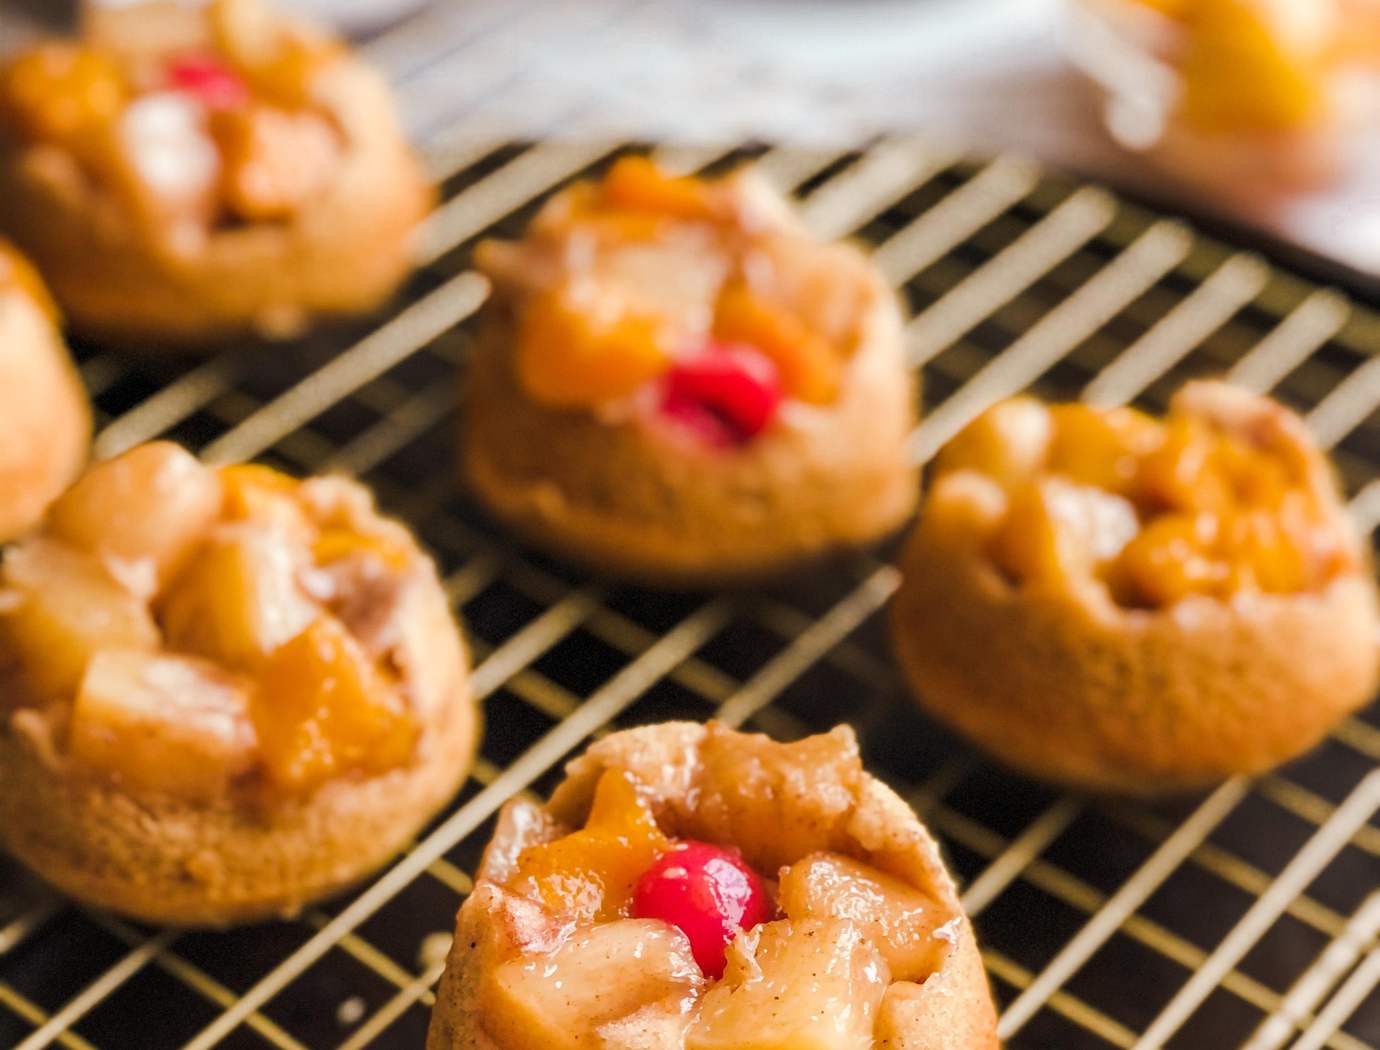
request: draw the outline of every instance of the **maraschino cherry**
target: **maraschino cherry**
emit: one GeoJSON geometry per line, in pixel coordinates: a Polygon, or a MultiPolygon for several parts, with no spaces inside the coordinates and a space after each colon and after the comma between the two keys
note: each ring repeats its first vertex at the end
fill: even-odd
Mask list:
{"type": "Polygon", "coordinates": [[[762,353],[749,346],[711,344],[701,353],[676,363],[665,375],[661,408],[664,413],[694,431],[709,444],[721,447],[733,447],[745,444],[767,427],[777,413],[782,397],[779,375],[776,365],[762,353]]]}
{"type": "Polygon", "coordinates": [[[210,109],[234,109],[248,102],[250,94],[247,84],[237,73],[218,57],[207,54],[191,54],[181,56],[172,61],[167,68],[169,87],[192,95],[210,109]]]}
{"type": "Polygon", "coordinates": [[[633,917],[659,919],[678,927],[687,936],[694,957],[706,977],[717,980],[724,972],[726,947],[740,930],[748,930],[770,918],[770,902],[760,877],[736,851],[701,842],[681,841],[672,846],[643,874],[636,887],[632,905],[633,917]]]}

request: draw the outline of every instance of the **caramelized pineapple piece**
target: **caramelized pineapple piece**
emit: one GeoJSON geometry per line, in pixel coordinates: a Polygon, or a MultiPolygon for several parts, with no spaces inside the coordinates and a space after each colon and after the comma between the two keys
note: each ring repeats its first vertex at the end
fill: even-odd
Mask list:
{"type": "Polygon", "coordinates": [[[93,656],[82,679],[71,715],[69,748],[74,761],[137,789],[165,792],[197,802],[221,797],[229,781],[251,769],[256,758],[255,737],[248,715],[248,692],[244,683],[209,664],[191,657],[161,655],[141,650],[103,649],[93,656]]]}
{"type": "Polygon", "coordinates": [[[220,151],[224,166],[221,189],[226,204],[235,215],[249,222],[272,221],[289,218],[331,182],[339,165],[340,147],[335,133],[326,121],[312,112],[294,112],[259,104],[212,111],[208,128],[220,151]]]}
{"type": "Polygon", "coordinates": [[[23,669],[25,680],[43,695],[66,699],[73,694],[95,652],[111,646],[152,652],[160,643],[159,633],[145,602],[116,581],[93,557],[50,539],[34,539],[9,551],[3,565],[4,612],[0,612],[0,632],[23,669]]]}
{"type": "Polygon", "coordinates": [[[660,921],[624,919],[574,931],[565,942],[549,954],[520,957],[497,966],[481,985],[479,1021],[496,1043],[510,1050],[594,1050],[605,1045],[599,1035],[599,1028],[641,1010],[654,1010],[664,1002],[667,1014],[677,1011],[678,1001],[694,995],[704,982],[682,933],[660,921]]]}
{"type": "Polygon", "coordinates": [[[853,920],[885,958],[893,980],[920,981],[937,970],[945,943],[934,937],[934,930],[945,921],[940,906],[932,897],[897,878],[861,862],[838,854],[819,853],[806,857],[781,873],[777,900],[782,911],[791,920],[838,918],[853,920]]]}
{"type": "Polygon", "coordinates": [[[535,399],[556,406],[592,406],[629,395],[663,372],[669,363],[660,318],[634,310],[609,286],[596,286],[588,282],[577,282],[534,296],[523,311],[518,334],[516,368],[521,385],[535,399]]]}
{"type": "Polygon", "coordinates": [[[357,556],[374,558],[392,571],[405,571],[413,562],[413,553],[406,546],[390,537],[374,533],[362,533],[349,528],[332,528],[321,530],[312,547],[313,558],[318,565],[327,565],[357,556]]]}
{"type": "Polygon", "coordinates": [[[216,51],[225,56],[258,93],[290,108],[302,107],[310,101],[313,81],[319,70],[343,52],[342,45],[333,39],[295,25],[286,25],[260,0],[212,0],[207,9],[211,37],[216,51]]]}
{"type": "Polygon", "coordinates": [[[1315,573],[1309,562],[1306,537],[1292,535],[1290,529],[1273,514],[1258,511],[1239,514],[1225,525],[1226,546],[1230,553],[1234,589],[1248,588],[1276,594],[1298,593],[1315,583],[1315,573]]]}
{"type": "Polygon", "coordinates": [[[1203,421],[1190,417],[1178,417],[1167,420],[1160,442],[1141,461],[1137,482],[1139,500],[1150,507],[1189,512],[1193,511],[1220,512],[1228,509],[1232,502],[1232,491],[1229,479],[1224,472],[1220,451],[1221,439],[1203,421]]]}
{"type": "Polygon", "coordinates": [[[1289,130],[1311,126],[1326,118],[1329,106],[1327,52],[1334,38],[1323,5],[1290,3],[1279,0],[1199,0],[1185,9],[1184,22],[1188,32],[1187,50],[1181,65],[1183,88],[1180,113],[1189,124],[1208,132],[1289,130]]]}
{"type": "Polygon", "coordinates": [[[296,537],[312,537],[315,531],[298,499],[301,484],[299,480],[267,466],[251,463],[223,466],[218,472],[224,491],[224,517],[231,521],[243,521],[275,526],[296,537]]]}
{"type": "Polygon", "coordinates": [[[627,772],[608,769],[599,780],[589,817],[584,828],[551,842],[530,847],[522,852],[509,885],[515,892],[541,903],[551,913],[583,921],[608,921],[625,915],[638,879],[669,844],[627,772]]]}
{"type": "Polygon", "coordinates": [[[777,365],[783,389],[789,396],[809,404],[823,405],[832,403],[837,397],[843,370],[840,354],[831,345],[788,309],[759,296],[741,282],[730,282],[720,293],[715,309],[713,335],[720,343],[744,343],[760,351],[777,365]]]}
{"type": "Polygon", "coordinates": [[[123,566],[136,573],[147,565],[150,585],[165,583],[182,565],[219,515],[222,490],[214,472],[201,465],[191,454],[170,442],[155,442],[137,448],[92,468],[50,508],[46,527],[52,535],[93,554],[116,572],[123,566]]]}
{"type": "Polygon", "coordinates": [[[959,470],[974,470],[986,475],[1005,488],[1012,488],[1034,477],[1044,464],[1052,429],[1049,409],[1033,397],[1017,397],[994,405],[971,422],[942,449],[936,460],[935,473],[943,474],[959,470]]]}
{"type": "Polygon", "coordinates": [[[730,947],[728,966],[722,981],[704,994],[698,1017],[687,1034],[686,1050],[871,1050],[875,1016],[890,979],[886,961],[855,922],[840,918],[776,921],[739,936],[730,947]]]}
{"type": "Polygon", "coordinates": [[[816,850],[841,848],[846,839],[845,824],[856,805],[862,770],[855,739],[839,729],[787,744],[735,732],[711,723],[702,750],[702,773],[699,781],[700,799],[687,835],[713,842],[731,842],[740,847],[746,860],[759,871],[773,872],[816,850]],[[763,799],[784,800],[778,806],[763,805],[763,799]]]}
{"type": "Polygon", "coordinates": [[[1137,478],[1140,458],[1159,440],[1160,428],[1155,421],[1133,409],[1122,407],[1105,410],[1078,403],[1055,405],[1050,410],[1052,429],[1046,471],[1105,491],[1124,495],[1130,492],[1137,478]]]}
{"type": "Polygon", "coordinates": [[[231,668],[250,670],[258,667],[274,650],[296,636],[319,615],[319,608],[301,591],[297,579],[303,556],[288,537],[276,529],[242,525],[221,530],[204,544],[194,562],[169,587],[162,602],[161,617],[169,644],[176,649],[204,656],[231,668]]]}
{"type": "Polygon", "coordinates": [[[649,158],[641,156],[627,156],[619,159],[606,174],[600,186],[600,196],[605,207],[613,210],[646,213],[682,220],[712,220],[723,210],[718,207],[711,185],[697,178],[672,176],[665,173],[649,158]]]}
{"type": "Polygon", "coordinates": [[[1094,573],[1115,557],[1140,528],[1134,508],[1126,499],[1095,488],[1074,484],[1057,477],[1047,477],[1023,486],[1013,494],[1008,513],[992,540],[991,555],[998,566],[1017,581],[1038,584],[1054,584],[1094,573]]]}
{"type": "Polygon", "coordinates": [[[0,125],[7,125],[26,140],[83,148],[90,147],[113,123],[128,99],[128,90],[116,64],[103,53],[76,43],[50,42],[31,48],[8,63],[0,72],[0,125]]]}
{"type": "Polygon", "coordinates": [[[1132,590],[1135,600],[1151,606],[1169,605],[1193,594],[1216,594],[1225,591],[1230,578],[1229,567],[1216,554],[1218,526],[1216,519],[1209,515],[1172,514],[1156,518],[1126,546],[1119,559],[1119,575],[1132,590]]]}
{"type": "Polygon", "coordinates": [[[272,652],[260,670],[249,708],[259,742],[262,759],[273,782],[286,792],[307,793],[333,777],[352,772],[379,774],[405,765],[413,751],[418,729],[399,691],[339,623],[324,617],[272,652]]]}

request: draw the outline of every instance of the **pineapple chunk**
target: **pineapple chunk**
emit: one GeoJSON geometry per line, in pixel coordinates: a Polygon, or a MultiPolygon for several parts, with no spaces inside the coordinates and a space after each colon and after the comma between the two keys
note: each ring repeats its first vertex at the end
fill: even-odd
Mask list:
{"type": "Polygon", "coordinates": [[[16,596],[0,615],[0,634],[22,667],[26,682],[45,696],[68,698],[74,693],[92,656],[101,648],[116,647],[150,651],[159,647],[159,633],[145,603],[114,580],[94,558],[58,542],[37,538],[9,552],[3,565],[3,589],[16,596]]]}
{"type": "Polygon", "coordinates": [[[332,777],[354,772],[378,775],[406,764],[413,752],[418,730],[397,687],[389,681],[346,630],[334,619],[322,618],[274,651],[263,664],[250,706],[251,716],[260,744],[262,758],[272,780],[287,792],[308,793],[332,777]]]}
{"type": "Polygon", "coordinates": [[[1181,68],[1183,80],[1182,115],[1188,123],[1209,133],[1286,130],[1311,126],[1327,118],[1330,105],[1328,51],[1336,36],[1328,5],[1280,0],[1201,0],[1184,11],[1188,40],[1181,68]]]}
{"type": "Polygon", "coordinates": [[[844,368],[842,355],[825,339],[788,308],[759,296],[742,283],[734,282],[723,287],[716,305],[713,327],[714,338],[725,343],[742,343],[754,347],[774,362],[779,372],[783,390],[790,396],[808,404],[823,405],[832,403],[838,395],[844,368]]]}
{"type": "Polygon", "coordinates": [[[307,202],[325,190],[339,167],[340,151],[335,132],[325,119],[309,111],[290,111],[259,103],[212,111],[210,118],[210,132],[221,152],[225,167],[221,187],[225,202],[234,214],[248,222],[275,221],[290,218],[307,202]]]}
{"type": "Polygon", "coordinates": [[[1117,556],[1138,531],[1139,523],[1134,507],[1125,499],[1097,488],[1072,483],[1058,477],[1048,477],[1028,484],[1014,493],[1007,516],[992,540],[992,556],[998,565],[1019,582],[1040,584],[1056,584],[1095,573],[1117,556]]]}
{"type": "Polygon", "coordinates": [[[170,587],[163,600],[162,619],[171,647],[210,658],[231,668],[251,670],[259,666],[270,653],[295,636],[320,615],[318,609],[299,588],[297,576],[301,554],[288,537],[275,530],[248,525],[226,528],[205,545],[200,556],[170,587]]]}
{"type": "Polygon", "coordinates": [[[765,924],[737,937],[728,950],[728,967],[722,981],[705,994],[698,1018],[687,1033],[686,1050],[871,1050],[876,1012],[890,980],[886,960],[868,941],[860,926],[843,918],[784,920],[765,924]]]}
{"type": "Polygon", "coordinates": [[[985,411],[970,423],[943,448],[937,457],[935,468],[938,475],[965,469],[981,472],[1008,489],[1033,477],[1043,465],[1051,435],[1050,411],[1035,398],[1017,397],[1000,403],[985,411]]]}
{"type": "Polygon", "coordinates": [[[846,839],[844,825],[855,807],[862,770],[855,739],[841,729],[787,744],[741,734],[712,724],[702,749],[703,771],[699,782],[700,800],[686,832],[707,841],[739,844],[747,861],[759,871],[775,871],[811,852],[841,847],[846,839]]]}
{"type": "Polygon", "coordinates": [[[496,967],[481,985],[479,1015],[483,1026],[498,1045],[513,1050],[593,1050],[605,1045],[598,1030],[609,1023],[664,1002],[668,1014],[704,984],[683,933],[659,921],[625,919],[578,930],[550,954],[515,958],[496,967]]]}
{"type": "Polygon", "coordinates": [[[166,792],[198,802],[219,798],[231,779],[248,771],[256,760],[255,737],[248,716],[247,690],[235,678],[196,658],[161,655],[138,650],[108,649],[96,653],[87,666],[71,715],[69,750],[75,762],[109,775],[134,788],[166,792]]]}
{"type": "Polygon", "coordinates": [[[607,770],[600,778],[586,827],[554,841],[530,847],[518,856],[517,870],[510,883],[515,892],[541,903],[549,912],[581,921],[617,919],[623,915],[639,878],[669,845],[630,776],[621,770],[607,770]]]}
{"type": "Polygon", "coordinates": [[[897,878],[858,861],[836,854],[821,853],[806,857],[782,873],[779,888],[779,905],[786,916],[793,920],[835,917],[856,922],[873,945],[881,951],[895,980],[919,981],[936,971],[945,943],[934,938],[934,931],[945,919],[934,898],[897,878]]]}
{"type": "Polygon", "coordinates": [[[177,571],[220,513],[221,488],[215,474],[180,447],[167,441],[146,444],[89,470],[50,508],[47,527],[52,535],[95,554],[109,566],[124,565],[134,569],[147,564],[152,571],[152,583],[162,583],[177,571]]]}
{"type": "Polygon", "coordinates": [[[1153,606],[1169,606],[1193,594],[1222,594],[1229,590],[1230,568],[1218,553],[1218,522],[1210,515],[1169,514],[1152,521],[1123,551],[1118,563],[1123,586],[1129,590],[1132,602],[1153,606]]]}
{"type": "Polygon", "coordinates": [[[516,369],[523,388],[537,401],[559,407],[595,405],[630,395],[667,369],[669,359],[665,345],[664,321],[632,302],[615,286],[577,281],[534,296],[523,311],[517,338],[516,369]]]}
{"type": "Polygon", "coordinates": [[[250,522],[261,526],[278,528],[293,537],[308,542],[314,537],[315,531],[299,498],[302,481],[269,467],[253,463],[229,465],[220,469],[219,474],[225,493],[224,514],[227,520],[250,522]]]}
{"type": "Polygon", "coordinates": [[[1111,493],[1128,494],[1136,481],[1141,457],[1159,441],[1162,429],[1157,422],[1134,409],[1123,407],[1101,409],[1078,403],[1058,405],[1049,410],[1053,428],[1048,450],[1047,472],[1111,493]]]}
{"type": "Polygon", "coordinates": [[[685,221],[712,220],[722,213],[710,184],[696,178],[667,175],[651,159],[641,156],[628,156],[619,159],[606,174],[599,189],[604,205],[610,209],[649,213],[685,221]]]}
{"type": "Polygon", "coordinates": [[[110,57],[94,49],[76,44],[54,42],[38,45],[8,62],[0,71],[0,127],[9,127],[26,139],[84,148],[117,118],[130,93],[119,68],[110,57]]]}

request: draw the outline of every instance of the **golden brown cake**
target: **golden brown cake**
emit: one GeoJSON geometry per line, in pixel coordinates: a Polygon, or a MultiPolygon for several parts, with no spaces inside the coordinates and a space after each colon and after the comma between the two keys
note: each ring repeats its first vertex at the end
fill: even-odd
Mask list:
{"type": "Polygon", "coordinates": [[[862,769],[854,735],[847,727],[787,745],[713,724],[670,723],[621,732],[601,740],[567,767],[567,776],[544,807],[517,799],[506,806],[463,907],[433,1013],[427,1050],[783,1050],[996,1050],[995,1016],[976,943],[935,844],[907,805],[862,769]]]}
{"type": "Polygon", "coordinates": [[[432,564],[403,527],[378,515],[366,490],[346,478],[293,479],[261,466],[204,467],[176,445],[156,442],[94,467],[51,507],[42,529],[10,551],[0,569],[0,843],[33,870],[80,900],[151,922],[215,926],[287,914],[368,874],[396,853],[456,791],[470,765],[478,732],[464,649],[432,564]]]}
{"type": "Polygon", "coordinates": [[[931,493],[901,559],[903,581],[891,612],[896,651],[921,704],[1016,769],[1080,787],[1143,794],[1199,787],[1235,774],[1257,773],[1310,749],[1338,720],[1373,697],[1377,679],[1377,600],[1370,558],[1346,512],[1329,465],[1297,416],[1269,399],[1214,382],[1196,382],[1177,393],[1163,422],[1122,407],[1105,411],[1079,405],[1047,407],[1027,397],[1005,402],[980,417],[939,454],[931,493]]]}
{"type": "Polygon", "coordinates": [[[667,176],[644,158],[624,158],[598,183],[580,183],[548,202],[520,243],[482,243],[475,260],[495,285],[464,397],[462,468],[468,484],[492,512],[526,538],[597,569],[659,585],[700,584],[770,574],[833,551],[874,541],[899,526],[914,505],[917,478],[903,447],[915,416],[915,384],[902,359],[899,310],[891,291],[857,248],[812,239],[773,190],[748,172],[715,181],[667,176]]]}
{"type": "Polygon", "coordinates": [[[0,502],[0,543],[13,539],[37,523],[48,503],[72,480],[86,458],[91,432],[91,416],[86,393],[61,338],[55,309],[33,267],[4,240],[0,239],[0,502]]]}
{"type": "Polygon", "coordinates": [[[359,312],[377,305],[411,269],[413,231],[431,205],[431,190],[400,132],[389,92],[382,80],[332,39],[265,11],[256,0],[214,0],[203,10],[156,4],[113,11],[89,24],[82,40],[45,42],[13,58],[0,72],[0,225],[33,257],[76,329],[122,344],[193,347],[247,332],[270,337],[295,334],[315,315],[359,312]]]}

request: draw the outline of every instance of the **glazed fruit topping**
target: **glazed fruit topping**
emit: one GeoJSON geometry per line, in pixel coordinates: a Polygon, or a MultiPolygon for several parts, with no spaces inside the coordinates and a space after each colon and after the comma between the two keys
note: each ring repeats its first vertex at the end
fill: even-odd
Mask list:
{"type": "Polygon", "coordinates": [[[709,220],[724,215],[724,209],[709,184],[699,178],[668,176],[650,159],[640,156],[628,156],[620,159],[612,166],[601,184],[600,203],[606,209],[666,216],[682,220],[709,220]]]}
{"type": "Polygon", "coordinates": [[[1327,56],[1335,40],[1326,5],[1277,3],[1264,0],[1201,0],[1184,8],[1183,16],[1188,38],[1182,65],[1183,84],[1182,113],[1187,121],[1210,132],[1291,129],[1315,123],[1326,114],[1329,68],[1327,56]]]}
{"type": "Polygon", "coordinates": [[[1059,586],[1074,578],[1099,577],[1123,605],[1160,607],[1196,594],[1225,597],[1244,590],[1283,594],[1298,593],[1324,584],[1352,560],[1319,492],[1308,452],[1294,439],[1267,432],[1224,428],[1195,413],[1174,411],[1161,423],[1131,409],[1098,410],[1084,405],[1043,406],[1025,397],[998,405],[974,421],[940,453],[937,472],[978,471],[1004,489],[1005,511],[990,538],[989,554],[1011,579],[1023,583],[1059,586]]]}
{"type": "Polygon", "coordinates": [[[394,621],[418,559],[399,529],[374,521],[364,495],[333,479],[302,483],[258,465],[208,469],[175,445],[156,442],[94,467],[52,506],[42,533],[10,550],[0,571],[0,660],[17,662],[26,702],[66,712],[67,744],[76,763],[134,786],[204,800],[243,780],[280,795],[305,795],[336,776],[379,774],[406,764],[414,751],[419,727],[391,656],[408,626],[394,621]],[[351,611],[367,581],[371,609],[358,625],[351,611]],[[319,594],[310,585],[316,575],[326,577],[330,593],[319,594]]]}
{"type": "Polygon", "coordinates": [[[779,398],[823,407],[837,400],[847,359],[858,342],[860,317],[872,295],[866,266],[849,249],[817,243],[792,223],[783,205],[753,189],[752,179],[711,180],[667,175],[646,158],[630,157],[618,161],[601,182],[577,184],[550,202],[521,243],[485,242],[477,254],[479,265],[499,283],[517,288],[516,377],[530,398],[552,406],[594,408],[629,398],[658,381],[665,414],[683,422],[712,445],[740,445],[767,427],[779,398]],[[756,360],[739,369],[713,350],[734,347],[737,360],[750,353],[756,360]]]}
{"type": "Polygon", "coordinates": [[[550,843],[532,846],[522,852],[510,885],[519,893],[543,905],[549,912],[581,921],[609,921],[626,915],[640,877],[670,845],[628,773],[611,769],[600,777],[585,827],[550,843]]]}
{"type": "Polygon", "coordinates": [[[715,309],[714,336],[722,342],[750,345],[772,361],[779,371],[783,391],[789,396],[806,403],[819,405],[831,403],[837,395],[842,369],[842,358],[828,342],[814,332],[788,308],[758,295],[741,283],[729,283],[720,294],[715,309]]]}
{"type": "Polygon", "coordinates": [[[732,942],[723,979],[704,994],[699,1015],[686,1034],[686,1050],[870,1050],[876,1014],[891,979],[885,960],[856,923],[843,918],[781,920],[763,924],[732,942]]]}
{"type": "Polygon", "coordinates": [[[248,221],[271,221],[289,217],[329,184],[340,157],[336,134],[323,118],[309,111],[291,111],[261,104],[246,104],[233,107],[214,107],[208,127],[221,155],[224,171],[221,188],[224,203],[235,216],[248,221]]]}
{"type": "Polygon", "coordinates": [[[768,427],[777,414],[782,397],[777,370],[772,361],[749,346],[714,346],[691,359],[678,362],[665,375],[661,406],[662,412],[691,430],[707,444],[717,447],[734,447],[746,444],[768,427]]]}
{"type": "Polygon", "coordinates": [[[0,73],[0,123],[7,124],[28,141],[51,141],[66,146],[76,146],[111,124],[126,102],[129,93],[117,65],[101,52],[75,44],[46,42],[14,58],[0,73]]]}
{"type": "Polygon", "coordinates": [[[770,919],[771,906],[761,879],[736,851],[701,842],[683,841],[675,843],[652,864],[638,881],[631,906],[635,918],[660,919],[680,929],[688,938],[695,960],[706,977],[717,979],[723,975],[727,947],[736,935],[770,919]]]}
{"type": "Polygon", "coordinates": [[[232,109],[248,104],[251,97],[249,88],[244,79],[219,57],[213,54],[190,54],[174,59],[166,69],[169,87],[191,94],[211,110],[232,109]]]}
{"type": "Polygon", "coordinates": [[[518,335],[516,371],[523,386],[533,398],[555,406],[591,406],[629,396],[664,371],[669,361],[659,320],[628,306],[614,291],[586,281],[573,283],[539,294],[525,307],[518,335]]]}

